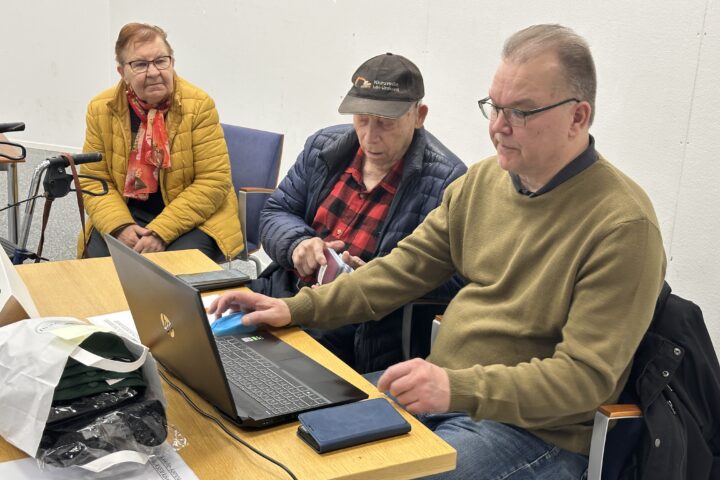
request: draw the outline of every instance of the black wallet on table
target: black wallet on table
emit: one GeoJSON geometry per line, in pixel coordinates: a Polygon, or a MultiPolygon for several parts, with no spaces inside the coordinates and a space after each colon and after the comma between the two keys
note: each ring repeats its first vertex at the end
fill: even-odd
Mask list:
{"type": "Polygon", "coordinates": [[[406,433],[411,430],[411,426],[393,406],[384,398],[376,398],[302,413],[297,417],[300,422],[297,434],[319,453],[323,453],[406,433]]]}
{"type": "Polygon", "coordinates": [[[180,274],[176,276],[202,292],[212,290],[235,287],[240,286],[250,281],[250,277],[244,273],[237,270],[218,270],[191,274],[180,274]]]}

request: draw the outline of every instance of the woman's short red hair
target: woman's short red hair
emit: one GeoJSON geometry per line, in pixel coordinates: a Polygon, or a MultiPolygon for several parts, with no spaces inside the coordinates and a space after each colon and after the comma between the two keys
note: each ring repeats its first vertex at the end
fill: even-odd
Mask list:
{"type": "Polygon", "coordinates": [[[167,40],[167,34],[163,29],[157,26],[143,23],[133,23],[129,23],[123,26],[120,31],[115,46],[115,50],[116,60],[118,64],[124,63],[123,55],[130,44],[143,43],[152,41],[159,37],[161,38],[167,47],[171,56],[175,53],[167,40]]]}

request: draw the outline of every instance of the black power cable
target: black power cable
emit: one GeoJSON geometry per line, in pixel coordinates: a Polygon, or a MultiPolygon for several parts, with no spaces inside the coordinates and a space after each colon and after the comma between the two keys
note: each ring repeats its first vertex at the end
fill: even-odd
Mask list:
{"type": "Polygon", "coordinates": [[[0,212],[1,212],[8,209],[36,199],[45,197],[45,195],[44,194],[40,194],[17,202],[13,204],[9,204],[6,206],[2,208],[0,208],[0,212]]]}
{"type": "Polygon", "coordinates": [[[290,469],[283,464],[257,449],[236,435],[222,422],[216,417],[211,415],[203,410],[194,403],[181,388],[174,383],[166,376],[162,370],[158,369],[158,372],[163,379],[173,390],[177,391],[196,412],[212,421],[222,429],[225,433],[238,442],[260,456],[284,470],[293,480],[297,480],[297,478],[290,469]]]}

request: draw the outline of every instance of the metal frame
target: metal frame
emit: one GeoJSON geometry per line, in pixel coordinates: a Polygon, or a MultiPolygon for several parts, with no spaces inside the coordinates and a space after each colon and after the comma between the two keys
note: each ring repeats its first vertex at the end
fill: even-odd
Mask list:
{"type": "Polygon", "coordinates": [[[604,456],[607,434],[611,422],[624,419],[641,418],[643,414],[637,405],[603,405],[596,411],[594,421],[591,440],[591,445],[589,457],[587,480],[601,480],[604,456]]]}

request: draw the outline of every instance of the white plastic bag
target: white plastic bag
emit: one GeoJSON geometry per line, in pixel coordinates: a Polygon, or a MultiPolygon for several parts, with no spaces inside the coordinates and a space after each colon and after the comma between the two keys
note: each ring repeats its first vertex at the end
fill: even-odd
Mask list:
{"type": "MultiPolygon", "coordinates": [[[[36,455],[47,421],[55,388],[61,377],[68,357],[86,365],[117,372],[128,372],[141,367],[147,386],[143,399],[156,399],[166,406],[155,362],[146,347],[120,336],[128,349],[138,358],[133,362],[120,362],[100,357],[79,347],[80,343],[91,334],[104,329],[69,317],[45,318],[22,320],[0,328],[0,412],[0,434],[8,441],[31,456],[36,455]]],[[[124,462],[146,463],[149,457],[146,453],[121,450],[80,467],[96,472],[124,462]]]]}

